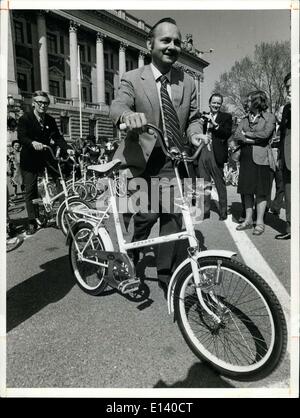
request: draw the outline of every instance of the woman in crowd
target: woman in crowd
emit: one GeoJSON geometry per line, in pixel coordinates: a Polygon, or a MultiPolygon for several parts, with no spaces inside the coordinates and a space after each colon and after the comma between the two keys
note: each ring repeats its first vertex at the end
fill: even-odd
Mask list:
{"type": "Polygon", "coordinates": [[[260,235],[265,231],[264,220],[264,215],[267,203],[267,197],[271,188],[270,179],[270,172],[268,148],[268,144],[273,135],[276,125],[275,115],[266,112],[268,107],[266,94],[262,91],[256,91],[248,94],[248,99],[249,113],[241,121],[233,138],[242,144],[240,162],[240,169],[238,187],[238,193],[244,196],[246,212],[246,217],[244,222],[237,226],[237,230],[253,229],[253,207],[255,202],[257,214],[256,225],[253,231],[253,235],[260,235]]]}

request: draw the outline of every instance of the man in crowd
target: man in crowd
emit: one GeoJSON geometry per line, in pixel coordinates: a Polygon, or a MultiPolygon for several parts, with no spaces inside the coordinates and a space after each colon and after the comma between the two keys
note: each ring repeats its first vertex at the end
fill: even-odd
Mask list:
{"type": "Polygon", "coordinates": [[[282,240],[286,240],[290,239],[291,235],[291,103],[290,99],[291,95],[291,73],[288,73],[284,80],[284,84],[286,89],[288,102],[283,108],[282,117],[280,125],[280,133],[279,156],[280,166],[282,169],[282,173],[284,188],[285,207],[286,213],[286,231],[282,234],[275,235],[275,239],[282,240]]]}
{"type": "Polygon", "coordinates": [[[46,165],[48,153],[44,151],[44,145],[49,145],[52,139],[61,149],[63,154],[72,153],[72,150],[67,150],[67,144],[59,131],[54,118],[47,114],[48,107],[50,102],[48,95],[42,91],[36,91],[33,94],[32,111],[24,113],[18,121],[18,138],[22,146],[20,158],[20,163],[25,189],[25,200],[28,217],[28,222],[27,235],[31,235],[35,233],[37,229],[37,220],[39,216],[38,211],[38,206],[33,204],[32,200],[38,198],[38,174],[43,171],[46,165]]]}
{"type": "MultiPolygon", "coordinates": [[[[149,183],[152,177],[173,179],[175,175],[173,170],[171,161],[163,152],[159,143],[154,136],[142,131],[147,122],[153,124],[163,130],[170,145],[184,146],[183,135],[187,134],[189,142],[196,146],[200,146],[200,125],[197,113],[196,92],[194,80],[188,75],[173,67],[181,51],[181,35],[175,21],[170,18],[165,18],[156,23],[149,33],[147,41],[147,48],[151,52],[152,60],[151,64],[124,74],[122,78],[117,97],[111,104],[111,118],[115,124],[125,123],[128,130],[126,138],[122,140],[114,158],[120,158],[126,168],[129,177],[142,177],[149,183]]],[[[134,217],[134,241],[145,239],[149,236],[152,227],[160,217],[160,236],[181,231],[182,217],[180,213],[163,213],[160,209],[160,213],[137,213],[134,217]]],[[[176,256],[175,242],[159,245],[157,263],[158,277],[161,283],[167,283],[173,270],[176,256]]],[[[134,260],[137,261],[137,253],[134,260]]]]}
{"type": "Polygon", "coordinates": [[[205,137],[206,146],[201,151],[198,162],[198,177],[203,178],[205,183],[204,214],[204,218],[210,218],[210,200],[211,180],[213,179],[218,193],[219,201],[219,220],[226,220],[227,216],[227,195],[226,186],[223,173],[224,164],[228,158],[228,146],[227,141],[232,133],[232,116],[228,113],[220,111],[223,101],[223,97],[220,93],[215,93],[210,96],[209,103],[210,113],[202,113],[201,117],[203,133],[205,137]]]}

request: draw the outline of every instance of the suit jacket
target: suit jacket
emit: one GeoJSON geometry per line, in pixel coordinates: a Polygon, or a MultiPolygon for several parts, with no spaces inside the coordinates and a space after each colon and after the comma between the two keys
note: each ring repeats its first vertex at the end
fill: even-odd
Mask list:
{"type": "MultiPolygon", "coordinates": [[[[212,134],[212,145],[215,158],[217,165],[223,165],[228,159],[228,145],[227,141],[232,133],[232,118],[231,114],[223,112],[218,112],[215,121],[219,125],[219,129],[212,128],[211,132],[212,134]]],[[[206,133],[207,129],[207,119],[203,124],[203,133],[206,133]]]]}
{"type": "Polygon", "coordinates": [[[282,115],[282,118],[280,126],[280,141],[279,145],[280,153],[280,158],[282,158],[288,170],[291,170],[291,104],[289,103],[284,106],[284,107],[282,115]]]}
{"type": "MultiPolygon", "coordinates": [[[[110,115],[113,121],[116,126],[120,121],[121,117],[125,111],[139,112],[145,114],[148,122],[158,127],[162,130],[162,123],[160,103],[158,95],[156,83],[150,65],[147,65],[138,69],[125,73],[122,78],[116,99],[112,102],[110,110],[110,115]]],[[[196,90],[194,80],[188,75],[172,67],[170,80],[172,95],[172,101],[178,116],[182,134],[186,133],[189,139],[193,133],[200,133],[199,122],[199,116],[197,111],[196,90]]],[[[144,172],[148,160],[155,145],[156,141],[155,136],[144,133],[139,135],[132,131],[128,131],[126,139],[122,140],[113,158],[119,158],[127,169],[127,175],[130,177],[138,176],[144,172]]]]}
{"type": "Polygon", "coordinates": [[[21,169],[35,173],[41,170],[45,166],[47,158],[49,160],[49,153],[41,151],[35,151],[31,143],[34,141],[40,142],[46,145],[50,145],[50,140],[53,139],[56,145],[57,145],[61,148],[63,153],[65,153],[68,145],[59,131],[55,119],[46,113],[45,118],[44,129],[43,129],[32,111],[30,111],[21,116],[18,122],[18,127],[17,131],[19,140],[22,146],[21,150],[20,161],[21,169]]]}
{"type": "Polygon", "coordinates": [[[246,137],[255,140],[255,143],[252,147],[252,157],[255,164],[262,165],[269,165],[268,149],[268,145],[270,140],[273,136],[276,126],[276,120],[274,115],[270,113],[266,112],[262,112],[253,123],[250,120],[249,115],[245,116],[241,121],[238,126],[234,135],[234,139],[237,140],[244,138],[242,131],[246,132],[246,137]]]}

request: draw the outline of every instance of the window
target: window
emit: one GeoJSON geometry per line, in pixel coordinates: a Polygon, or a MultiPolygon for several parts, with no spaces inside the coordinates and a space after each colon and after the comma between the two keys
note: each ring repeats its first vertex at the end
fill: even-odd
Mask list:
{"type": "Polygon", "coordinates": [[[60,97],[60,88],[59,81],[51,80],[49,80],[49,86],[50,94],[54,96],[60,97]]]}
{"type": "Polygon", "coordinates": [[[27,42],[28,44],[32,44],[31,26],[31,23],[30,22],[26,22],[26,26],[27,38],[27,42]]]}
{"type": "Polygon", "coordinates": [[[85,102],[89,101],[87,99],[87,89],[86,87],[82,87],[82,100],[85,102]]]}
{"type": "Polygon", "coordinates": [[[106,53],[104,53],[104,57],[105,69],[108,69],[109,68],[108,61],[108,54],[106,53]]]}
{"type": "Polygon", "coordinates": [[[87,46],[87,52],[88,62],[91,62],[91,47],[89,46],[87,46]]]}
{"type": "Polygon", "coordinates": [[[85,46],[80,44],[79,43],[80,59],[81,62],[85,62],[85,46]]]}
{"type": "Polygon", "coordinates": [[[114,56],[112,52],[110,56],[111,60],[111,64],[110,68],[113,69],[114,69],[114,56]]]}
{"type": "Polygon", "coordinates": [[[69,117],[65,116],[61,116],[60,119],[60,123],[61,133],[64,135],[69,135],[69,117]]]}
{"type": "Polygon", "coordinates": [[[96,135],[96,120],[89,120],[89,135],[97,136],[96,135]]]}
{"type": "Polygon", "coordinates": [[[64,54],[64,37],[62,36],[60,36],[60,53],[63,54],[64,54]]]}
{"type": "Polygon", "coordinates": [[[15,34],[16,42],[24,44],[24,38],[23,23],[18,21],[16,21],[14,22],[15,26],[15,34]]]}
{"type": "Polygon", "coordinates": [[[28,92],[28,87],[27,78],[26,74],[22,73],[17,73],[17,82],[18,88],[22,91],[28,92]]]}
{"type": "Polygon", "coordinates": [[[57,46],[57,38],[55,34],[53,34],[47,33],[47,42],[48,52],[53,54],[57,54],[58,51],[57,46]]]}

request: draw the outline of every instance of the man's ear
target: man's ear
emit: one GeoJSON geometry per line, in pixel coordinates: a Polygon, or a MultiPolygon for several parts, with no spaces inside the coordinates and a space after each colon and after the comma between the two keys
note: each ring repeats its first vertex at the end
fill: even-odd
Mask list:
{"type": "Polygon", "coordinates": [[[152,49],[152,39],[148,39],[146,42],[146,44],[148,51],[150,51],[151,53],[152,49]]]}

